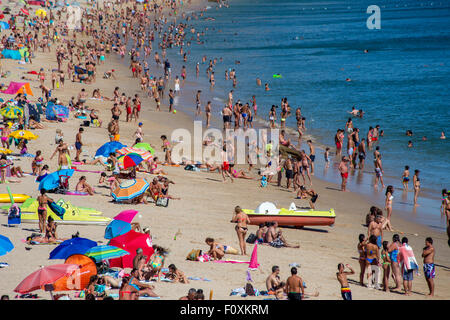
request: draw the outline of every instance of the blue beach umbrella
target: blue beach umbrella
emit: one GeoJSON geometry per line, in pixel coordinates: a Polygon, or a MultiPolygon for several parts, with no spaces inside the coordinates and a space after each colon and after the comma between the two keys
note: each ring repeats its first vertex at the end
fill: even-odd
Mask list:
{"type": "Polygon", "coordinates": [[[131,224],[127,222],[120,220],[112,220],[106,228],[104,238],[107,239],[111,239],[124,234],[131,230],[131,224]]]}
{"type": "Polygon", "coordinates": [[[102,246],[98,246],[90,248],[85,254],[87,256],[92,258],[97,262],[110,259],[119,258],[121,257],[129,254],[129,252],[114,246],[104,245],[100,245],[102,246]]]}
{"type": "Polygon", "coordinates": [[[10,27],[8,23],[3,21],[0,21],[0,30],[5,30],[10,29],[10,27]]]}
{"type": "Polygon", "coordinates": [[[91,248],[97,246],[97,242],[84,238],[75,237],[75,238],[69,239],[63,242],[57,247],[53,250],[50,253],[49,259],[66,259],[71,256],[75,254],[84,254],[91,248]]]}
{"type": "Polygon", "coordinates": [[[127,146],[117,141],[111,141],[113,142],[108,142],[101,146],[96,152],[95,157],[101,157],[99,156],[108,157],[111,153],[115,153],[115,151],[127,146]]]}
{"type": "Polygon", "coordinates": [[[2,235],[0,235],[0,256],[6,255],[6,254],[14,249],[14,245],[12,243],[8,238],[2,235]]]}
{"type": "Polygon", "coordinates": [[[57,171],[47,175],[41,180],[38,188],[39,190],[43,189],[48,190],[52,190],[56,188],[60,185],[60,176],[67,176],[71,177],[74,173],[74,169],[64,169],[57,171]]]}

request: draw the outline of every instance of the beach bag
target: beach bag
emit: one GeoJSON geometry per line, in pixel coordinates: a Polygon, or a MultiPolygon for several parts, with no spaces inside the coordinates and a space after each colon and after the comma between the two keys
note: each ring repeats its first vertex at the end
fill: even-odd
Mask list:
{"type": "Polygon", "coordinates": [[[257,241],[257,236],[255,234],[251,233],[248,237],[246,241],[246,242],[251,244],[255,243],[256,239],[257,241]]]}
{"type": "Polygon", "coordinates": [[[184,169],[185,170],[190,171],[194,171],[194,166],[189,164],[190,165],[186,165],[184,169]]]}
{"type": "Polygon", "coordinates": [[[203,255],[202,254],[202,250],[198,249],[199,250],[194,249],[190,251],[186,258],[186,259],[192,261],[197,261],[199,256],[203,255]]]}
{"type": "Polygon", "coordinates": [[[159,197],[156,202],[156,206],[167,207],[168,207],[169,199],[170,198],[159,197]]]}
{"type": "Polygon", "coordinates": [[[89,127],[90,125],[90,121],[89,120],[85,120],[85,122],[84,120],[82,126],[89,127]]]}

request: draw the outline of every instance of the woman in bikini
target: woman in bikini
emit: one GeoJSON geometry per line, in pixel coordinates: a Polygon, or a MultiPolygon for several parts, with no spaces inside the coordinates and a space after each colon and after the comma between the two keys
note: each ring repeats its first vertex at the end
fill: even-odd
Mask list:
{"type": "Polygon", "coordinates": [[[391,263],[392,275],[393,280],[394,280],[396,285],[394,289],[392,290],[400,289],[401,282],[402,278],[398,259],[399,249],[401,247],[400,238],[398,234],[394,234],[392,239],[393,241],[388,247],[389,259],[391,263]]]}
{"type": "Polygon", "coordinates": [[[247,225],[251,222],[247,214],[245,214],[239,206],[236,206],[235,209],[234,215],[231,221],[232,222],[237,224],[235,228],[238,237],[240,249],[241,251],[241,255],[247,255],[246,250],[246,246],[245,237],[248,230],[248,229],[247,225]]]}
{"type": "Polygon", "coordinates": [[[167,253],[167,249],[164,248],[156,245],[154,245],[153,248],[155,250],[154,254],[150,257],[150,259],[148,263],[148,267],[150,271],[147,277],[152,277],[157,274],[158,280],[157,278],[157,282],[160,282],[161,271],[164,265],[165,260],[167,253]]]}
{"type": "Polygon", "coordinates": [[[160,137],[163,143],[162,148],[165,153],[165,164],[171,165],[174,164],[171,159],[171,147],[170,143],[165,135],[161,135],[161,137],[160,137]]]}
{"type": "MultiPolygon", "coordinates": [[[[378,266],[380,258],[379,259],[380,255],[379,249],[377,243],[377,237],[373,235],[372,234],[369,238],[369,242],[366,246],[366,264],[368,283],[368,287],[371,288],[372,286],[372,273],[371,266],[378,266]]],[[[378,277],[376,272],[374,276],[375,282],[374,280],[376,288],[378,285],[377,281],[378,277]]]]}
{"type": "Polygon", "coordinates": [[[364,234],[360,234],[359,237],[359,241],[357,247],[357,248],[359,255],[360,273],[360,282],[361,286],[364,286],[364,277],[366,266],[366,249],[367,239],[366,239],[364,234]]]}
{"type": "Polygon", "coordinates": [[[36,151],[36,155],[33,162],[32,163],[32,169],[33,175],[40,175],[41,171],[41,167],[44,159],[43,159],[41,150],[37,150],[39,151],[36,151]]]}
{"type": "Polygon", "coordinates": [[[45,189],[41,189],[41,193],[42,194],[37,197],[38,203],[38,209],[39,225],[39,229],[41,233],[44,233],[46,224],[47,212],[47,207],[46,207],[49,202],[53,202],[53,200],[46,195],[46,191],[45,189]]]}
{"type": "Polygon", "coordinates": [[[168,266],[169,271],[164,278],[172,280],[172,282],[177,282],[186,284],[190,282],[189,281],[183,272],[177,268],[174,264],[172,264],[168,266]]]}
{"type": "Polygon", "coordinates": [[[392,212],[392,210],[393,194],[394,190],[392,185],[389,185],[386,190],[385,197],[386,195],[385,204],[385,208],[387,212],[387,218],[388,222],[386,225],[386,226],[389,231],[393,231],[393,229],[390,221],[392,212]]]}
{"type": "Polygon", "coordinates": [[[9,165],[7,159],[6,155],[4,153],[0,158],[0,168],[1,182],[2,184],[6,183],[6,170],[9,165]]]}
{"type": "Polygon", "coordinates": [[[414,195],[414,205],[418,207],[417,200],[420,189],[420,180],[419,176],[420,170],[418,170],[416,169],[414,173],[413,179],[414,195]]]}
{"type": "Polygon", "coordinates": [[[381,252],[382,265],[383,269],[383,284],[384,290],[385,292],[389,291],[389,278],[391,261],[390,258],[388,251],[388,241],[383,241],[382,245],[383,247],[382,251],[381,252]]]}
{"type": "Polygon", "coordinates": [[[5,125],[3,129],[2,130],[1,137],[2,147],[5,148],[9,149],[10,146],[9,141],[9,136],[11,132],[9,125],[5,125]]]}

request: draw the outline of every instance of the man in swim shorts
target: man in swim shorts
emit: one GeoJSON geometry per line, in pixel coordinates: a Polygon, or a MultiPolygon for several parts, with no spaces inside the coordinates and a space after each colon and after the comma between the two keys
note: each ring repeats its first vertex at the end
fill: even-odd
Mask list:
{"type": "Polygon", "coordinates": [[[75,144],[76,150],[76,154],[75,161],[80,162],[79,155],[81,154],[82,150],[82,144],[83,146],[81,139],[82,134],[84,131],[84,129],[83,128],[79,128],[79,132],[76,135],[76,140],[75,144]]]}
{"type": "Polygon", "coordinates": [[[423,256],[423,266],[425,278],[430,292],[429,292],[428,296],[434,296],[434,288],[435,268],[434,259],[435,251],[433,245],[433,240],[431,237],[427,237],[425,241],[425,246],[423,249],[422,258],[423,256]]]}
{"type": "Polygon", "coordinates": [[[346,271],[343,263],[339,263],[338,266],[337,279],[339,282],[341,286],[341,295],[344,301],[345,300],[352,300],[352,296],[350,288],[348,283],[347,276],[347,275],[351,275],[355,273],[353,269],[347,263],[346,267],[350,269],[350,272],[346,271]]]}
{"type": "Polygon", "coordinates": [[[297,268],[292,266],[291,271],[291,275],[286,281],[286,287],[285,292],[287,293],[288,299],[289,300],[297,301],[301,301],[303,299],[304,293],[303,281],[301,277],[297,276],[297,268]]]}
{"type": "Polygon", "coordinates": [[[339,165],[339,168],[338,168],[340,172],[342,181],[341,184],[341,191],[347,191],[346,188],[347,181],[348,177],[348,168],[347,164],[349,160],[348,159],[347,157],[343,156],[339,165]]]}

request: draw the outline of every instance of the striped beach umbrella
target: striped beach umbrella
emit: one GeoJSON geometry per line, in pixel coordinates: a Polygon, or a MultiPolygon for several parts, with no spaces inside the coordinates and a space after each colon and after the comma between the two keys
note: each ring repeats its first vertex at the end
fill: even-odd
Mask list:
{"type": "Polygon", "coordinates": [[[138,178],[136,179],[126,180],[121,183],[117,189],[115,189],[112,193],[113,198],[118,201],[130,200],[143,194],[149,187],[149,183],[144,179],[138,178]]]}
{"type": "Polygon", "coordinates": [[[130,253],[126,251],[117,247],[108,245],[100,245],[102,246],[98,246],[90,248],[85,254],[87,256],[93,258],[96,262],[100,262],[101,261],[115,258],[119,258],[121,257],[129,254],[130,253]]]}
{"type": "Polygon", "coordinates": [[[138,149],[144,150],[150,152],[152,154],[156,153],[155,152],[154,149],[149,145],[151,144],[145,143],[141,143],[143,142],[139,143],[138,143],[133,146],[133,148],[138,149]]]}
{"type": "Polygon", "coordinates": [[[132,154],[131,153],[137,154],[142,157],[144,161],[148,161],[148,160],[152,159],[153,155],[149,152],[144,150],[132,147],[125,147],[116,151],[116,152],[122,155],[132,154]]]}
{"type": "Polygon", "coordinates": [[[143,158],[139,155],[135,153],[131,153],[121,157],[118,159],[119,163],[123,169],[129,169],[127,168],[138,166],[143,160],[143,158]]]}
{"type": "Polygon", "coordinates": [[[1,115],[6,118],[10,119],[14,119],[18,118],[19,115],[23,115],[23,109],[20,107],[16,106],[12,104],[8,104],[8,105],[0,110],[0,115],[1,115]]]}

